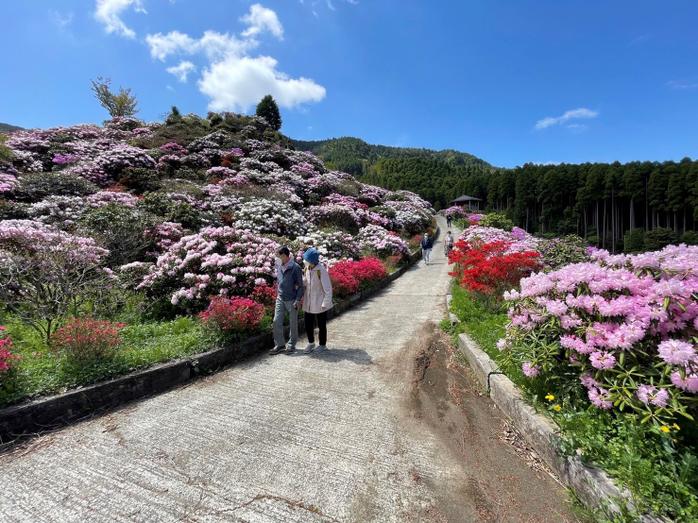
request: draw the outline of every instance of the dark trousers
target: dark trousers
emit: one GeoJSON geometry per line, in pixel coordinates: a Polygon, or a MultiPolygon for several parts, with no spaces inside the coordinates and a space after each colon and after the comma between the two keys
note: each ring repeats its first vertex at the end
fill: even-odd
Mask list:
{"type": "Polygon", "coordinates": [[[304,313],[306,333],[308,338],[309,343],[314,343],[315,340],[314,335],[314,330],[317,322],[319,333],[319,345],[326,345],[327,341],[327,311],[318,314],[314,314],[306,312],[304,313]]]}

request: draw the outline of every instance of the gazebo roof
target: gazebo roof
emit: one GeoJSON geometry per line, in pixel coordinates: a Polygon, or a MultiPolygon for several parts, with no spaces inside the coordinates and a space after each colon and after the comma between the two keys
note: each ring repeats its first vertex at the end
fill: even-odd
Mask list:
{"type": "Polygon", "coordinates": [[[482,201],[481,199],[467,195],[462,195],[452,201],[451,203],[462,203],[472,201],[482,201]]]}

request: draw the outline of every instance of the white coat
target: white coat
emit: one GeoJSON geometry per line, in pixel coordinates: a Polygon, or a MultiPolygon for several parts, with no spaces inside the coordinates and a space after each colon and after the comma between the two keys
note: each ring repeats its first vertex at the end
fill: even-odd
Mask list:
{"type": "Polygon", "coordinates": [[[321,263],[312,268],[306,268],[304,272],[304,288],[303,311],[312,314],[318,314],[326,311],[332,308],[332,287],[330,278],[326,267],[321,263]]]}

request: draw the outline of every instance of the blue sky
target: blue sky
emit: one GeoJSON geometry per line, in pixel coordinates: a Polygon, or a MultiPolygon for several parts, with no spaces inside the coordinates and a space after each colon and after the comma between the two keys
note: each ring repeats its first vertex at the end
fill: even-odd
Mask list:
{"type": "Polygon", "coordinates": [[[466,1],[384,0],[64,0],[0,2],[2,65],[0,72],[0,121],[33,128],[104,120],[105,113],[92,98],[88,81],[100,75],[112,78],[114,84],[131,87],[139,99],[141,119],[160,120],[174,104],[183,112],[205,113],[209,108],[251,112],[254,101],[269,91],[282,103],[283,133],[300,140],[354,135],[371,143],[466,150],[498,166],[553,162],[664,160],[698,156],[698,39],[695,32],[698,5],[695,1],[493,0],[466,1]]]}

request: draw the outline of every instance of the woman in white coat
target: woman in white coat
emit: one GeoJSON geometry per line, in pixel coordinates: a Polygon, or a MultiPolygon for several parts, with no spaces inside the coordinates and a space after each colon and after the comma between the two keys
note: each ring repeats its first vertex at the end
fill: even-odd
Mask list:
{"type": "Polygon", "coordinates": [[[327,351],[327,311],[332,308],[332,287],[328,271],[324,264],[320,263],[319,252],[312,247],[305,251],[303,258],[305,267],[304,274],[304,289],[303,307],[308,344],[304,352],[309,353],[327,351]],[[316,323],[319,331],[319,345],[316,347],[314,332],[316,323]]]}

